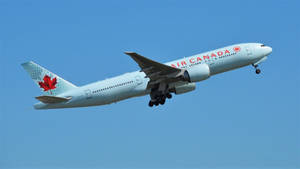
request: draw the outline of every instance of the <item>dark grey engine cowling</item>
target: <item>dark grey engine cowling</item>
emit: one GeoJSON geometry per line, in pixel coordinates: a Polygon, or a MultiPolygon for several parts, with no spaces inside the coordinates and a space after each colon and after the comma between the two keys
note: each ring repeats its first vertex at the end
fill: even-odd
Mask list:
{"type": "Polygon", "coordinates": [[[195,65],[192,67],[186,69],[186,71],[185,71],[183,76],[184,80],[188,81],[189,82],[197,82],[208,79],[210,76],[210,69],[208,65],[206,64],[198,64],[200,65],[195,65]]]}
{"type": "Polygon", "coordinates": [[[186,84],[175,86],[175,94],[178,94],[176,95],[186,93],[192,91],[196,89],[196,84],[194,83],[188,83],[186,84]]]}

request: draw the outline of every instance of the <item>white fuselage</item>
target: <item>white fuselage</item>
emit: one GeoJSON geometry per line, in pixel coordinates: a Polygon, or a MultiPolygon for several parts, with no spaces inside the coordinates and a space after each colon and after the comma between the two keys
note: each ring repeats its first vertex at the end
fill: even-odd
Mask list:
{"type": "MultiPolygon", "coordinates": [[[[145,72],[135,71],[136,72],[126,73],[122,75],[104,80],[89,84],[66,92],[57,96],[66,97],[73,97],[70,101],[62,103],[52,104],[45,104],[40,102],[34,105],[37,110],[38,109],[64,108],[73,107],[81,107],[103,105],[112,103],[129,98],[146,95],[150,93],[150,89],[146,88],[150,79],[146,77],[145,72]]],[[[263,48],[261,43],[246,43],[242,44],[238,44],[195,55],[181,59],[166,63],[164,64],[181,69],[188,69],[199,64],[208,64],[210,71],[210,76],[252,64],[257,64],[266,59],[267,55],[270,54],[272,49],[268,47],[263,48]]]]}

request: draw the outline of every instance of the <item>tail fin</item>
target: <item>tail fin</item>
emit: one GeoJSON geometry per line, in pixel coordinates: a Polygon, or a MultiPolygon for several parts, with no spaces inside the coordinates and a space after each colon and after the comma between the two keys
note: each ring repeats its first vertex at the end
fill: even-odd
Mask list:
{"type": "Polygon", "coordinates": [[[65,92],[72,89],[76,88],[78,87],[69,82],[63,79],[55,74],[51,72],[39,65],[31,61],[27,62],[22,64],[23,68],[27,71],[35,83],[41,88],[44,93],[44,95],[52,95],[54,96],[65,92]]]}

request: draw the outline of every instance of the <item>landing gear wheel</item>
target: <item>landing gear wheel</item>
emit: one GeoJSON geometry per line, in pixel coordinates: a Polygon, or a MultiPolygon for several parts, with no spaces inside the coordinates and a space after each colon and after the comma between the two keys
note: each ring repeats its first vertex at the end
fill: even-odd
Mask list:
{"type": "Polygon", "coordinates": [[[154,103],[151,101],[149,101],[149,107],[153,107],[154,103]]]}
{"type": "Polygon", "coordinates": [[[260,74],[261,72],[261,70],[260,69],[256,69],[255,73],[256,71],[256,74],[260,74]]]}
{"type": "Polygon", "coordinates": [[[165,103],[165,99],[162,99],[162,101],[161,99],[159,103],[162,105],[166,104],[165,103]]]}
{"type": "Polygon", "coordinates": [[[261,72],[261,71],[258,67],[258,65],[256,65],[252,64],[252,65],[255,69],[255,73],[258,74],[262,73],[261,72]]]}
{"type": "Polygon", "coordinates": [[[154,103],[155,106],[158,106],[159,104],[158,100],[157,102],[156,100],[154,103]]]}
{"type": "Polygon", "coordinates": [[[169,93],[167,93],[166,96],[169,100],[170,99],[172,98],[172,95],[169,93]]]}

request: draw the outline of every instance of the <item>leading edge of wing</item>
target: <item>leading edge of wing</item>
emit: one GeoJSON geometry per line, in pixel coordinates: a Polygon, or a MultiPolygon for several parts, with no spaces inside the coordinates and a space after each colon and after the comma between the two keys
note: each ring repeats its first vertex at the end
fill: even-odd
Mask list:
{"type": "Polygon", "coordinates": [[[147,58],[143,56],[138,54],[135,52],[123,52],[126,54],[130,56],[133,60],[137,62],[140,67],[141,67],[142,71],[146,71],[152,68],[156,68],[161,70],[162,71],[170,73],[180,72],[182,70],[177,68],[176,68],[163,64],[147,58]]]}

